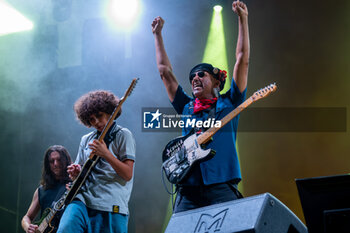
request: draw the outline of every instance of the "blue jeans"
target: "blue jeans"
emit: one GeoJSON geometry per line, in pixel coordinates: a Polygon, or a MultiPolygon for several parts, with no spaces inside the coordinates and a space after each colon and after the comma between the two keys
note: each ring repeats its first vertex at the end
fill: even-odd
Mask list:
{"type": "Polygon", "coordinates": [[[94,210],[86,207],[84,203],[78,200],[74,200],[67,206],[62,216],[57,233],[127,233],[128,217],[129,216],[121,214],[94,210]]]}

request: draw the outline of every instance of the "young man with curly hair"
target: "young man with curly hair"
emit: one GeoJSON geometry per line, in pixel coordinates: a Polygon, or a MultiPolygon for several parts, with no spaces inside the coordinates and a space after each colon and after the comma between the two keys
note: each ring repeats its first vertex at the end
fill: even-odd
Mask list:
{"type": "Polygon", "coordinates": [[[131,132],[126,128],[119,126],[114,122],[105,137],[103,142],[96,140],[106,125],[115,108],[119,104],[119,99],[109,91],[101,91],[92,91],[80,97],[75,103],[74,108],[76,115],[80,122],[86,126],[95,128],[95,130],[83,136],[81,140],[77,157],[75,163],[68,167],[68,172],[72,180],[76,178],[81,170],[82,166],[92,153],[101,157],[98,163],[92,168],[91,172],[74,200],[68,205],[61,219],[58,232],[71,233],[85,232],[114,233],[123,233],[127,232],[128,220],[128,204],[133,184],[133,175],[136,147],[135,141],[131,132]]]}
{"type": "Polygon", "coordinates": [[[71,157],[66,148],[60,145],[53,145],[48,148],[45,153],[44,158],[42,171],[42,175],[39,188],[35,190],[31,204],[27,212],[23,218],[21,223],[23,228],[25,232],[30,233],[34,233],[38,227],[38,225],[34,224],[33,221],[40,212],[40,219],[43,214],[45,209],[52,207],[53,202],[57,201],[61,197],[65,191],[66,184],[70,181],[69,176],[67,172],[67,168],[71,163],[71,157]]]}

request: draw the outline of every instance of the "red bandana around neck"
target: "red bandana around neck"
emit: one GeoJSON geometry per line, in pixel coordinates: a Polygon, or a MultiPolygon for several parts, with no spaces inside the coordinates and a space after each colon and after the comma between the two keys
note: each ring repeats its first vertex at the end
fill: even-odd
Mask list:
{"type": "Polygon", "coordinates": [[[209,108],[216,103],[217,99],[217,97],[210,99],[200,99],[196,98],[194,104],[194,109],[193,113],[195,114],[201,111],[209,108]]]}

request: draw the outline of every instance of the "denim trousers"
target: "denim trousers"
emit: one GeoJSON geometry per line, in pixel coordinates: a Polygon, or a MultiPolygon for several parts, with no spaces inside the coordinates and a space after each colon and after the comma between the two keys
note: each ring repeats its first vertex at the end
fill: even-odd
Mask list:
{"type": "Polygon", "coordinates": [[[121,214],[95,210],[86,207],[84,203],[78,200],[73,200],[66,208],[63,214],[58,228],[57,233],[127,233],[128,219],[128,215],[121,214]]]}

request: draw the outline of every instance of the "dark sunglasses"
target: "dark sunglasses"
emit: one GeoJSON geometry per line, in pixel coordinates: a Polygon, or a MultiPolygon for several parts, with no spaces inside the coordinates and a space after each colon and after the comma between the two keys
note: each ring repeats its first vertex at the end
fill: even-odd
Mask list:
{"type": "Polygon", "coordinates": [[[198,75],[200,77],[204,77],[205,76],[205,72],[203,71],[199,71],[195,73],[192,73],[190,76],[190,81],[192,81],[195,76],[198,75]]]}

